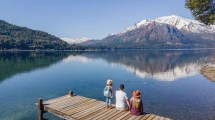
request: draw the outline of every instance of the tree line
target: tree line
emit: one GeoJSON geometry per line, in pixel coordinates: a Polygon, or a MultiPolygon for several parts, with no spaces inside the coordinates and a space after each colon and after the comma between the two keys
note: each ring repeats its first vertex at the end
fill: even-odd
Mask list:
{"type": "Polygon", "coordinates": [[[75,45],[70,45],[58,38],[45,32],[40,31],[36,30],[32,30],[28,28],[24,27],[20,27],[15,25],[10,24],[2,20],[0,20],[0,50],[16,49],[21,50],[32,50],[43,49],[62,50],[80,49],[84,49],[83,48],[75,45]]]}

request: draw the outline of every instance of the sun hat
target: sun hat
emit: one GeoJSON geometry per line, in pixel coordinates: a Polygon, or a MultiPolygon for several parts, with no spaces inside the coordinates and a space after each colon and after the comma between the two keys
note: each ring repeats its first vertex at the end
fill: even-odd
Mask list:
{"type": "Polygon", "coordinates": [[[133,90],[133,97],[139,98],[141,96],[141,92],[139,90],[135,90],[134,92],[133,90]]]}
{"type": "Polygon", "coordinates": [[[108,79],[107,82],[108,85],[112,84],[112,80],[110,79],[108,79]]]}

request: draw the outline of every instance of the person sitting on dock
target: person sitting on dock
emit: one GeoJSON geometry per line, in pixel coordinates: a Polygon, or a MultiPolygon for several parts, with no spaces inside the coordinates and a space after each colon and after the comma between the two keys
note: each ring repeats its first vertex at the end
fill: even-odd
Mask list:
{"type": "Polygon", "coordinates": [[[129,110],[129,105],[130,107],[127,95],[124,91],[124,86],[122,83],[120,86],[120,89],[116,91],[116,109],[119,110],[126,110],[124,111],[129,110]]]}
{"type": "Polygon", "coordinates": [[[107,109],[108,108],[112,108],[111,103],[111,99],[113,96],[113,91],[112,84],[112,80],[108,79],[110,80],[107,80],[107,84],[105,88],[104,89],[104,95],[106,98],[107,109]]]}
{"type": "Polygon", "coordinates": [[[130,100],[130,113],[133,115],[142,115],[144,111],[143,106],[143,104],[141,98],[141,92],[139,90],[135,90],[134,92],[133,90],[133,96],[130,100]]]}

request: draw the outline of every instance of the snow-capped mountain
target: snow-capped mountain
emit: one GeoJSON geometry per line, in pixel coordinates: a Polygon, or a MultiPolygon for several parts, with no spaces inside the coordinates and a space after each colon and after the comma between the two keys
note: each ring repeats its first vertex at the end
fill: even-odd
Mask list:
{"type": "Polygon", "coordinates": [[[93,44],[92,41],[89,46],[105,48],[130,48],[159,49],[163,49],[169,48],[173,49],[182,48],[215,48],[215,25],[208,26],[201,23],[197,21],[183,18],[178,16],[172,15],[168,16],[160,17],[156,19],[152,20],[146,19],[141,21],[130,27],[129,27],[123,31],[113,35],[109,35],[100,41],[98,43],[98,41],[93,44]]]}
{"type": "Polygon", "coordinates": [[[76,39],[70,38],[63,37],[65,38],[61,38],[61,39],[69,44],[77,44],[91,40],[91,38],[84,37],[80,38],[74,38],[76,39]]]}
{"type": "Polygon", "coordinates": [[[155,22],[163,24],[167,24],[173,26],[175,26],[177,29],[182,30],[189,32],[196,33],[214,33],[215,31],[215,25],[208,26],[195,20],[187,19],[183,18],[179,16],[174,15],[168,16],[160,17],[154,20],[146,19],[143,20],[137,23],[133,26],[129,27],[122,32],[119,33],[125,33],[132,30],[139,28],[145,25],[147,25],[153,22],[155,22]]]}
{"type": "Polygon", "coordinates": [[[215,31],[215,27],[214,25],[208,26],[195,20],[186,19],[178,16],[173,15],[171,16],[160,17],[155,20],[156,21],[162,23],[168,24],[176,27],[180,30],[184,30],[189,32],[198,33],[214,33],[215,31]]]}

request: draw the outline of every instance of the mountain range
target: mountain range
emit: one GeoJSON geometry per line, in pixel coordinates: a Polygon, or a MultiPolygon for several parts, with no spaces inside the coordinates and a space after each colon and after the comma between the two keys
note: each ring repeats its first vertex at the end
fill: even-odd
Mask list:
{"type": "Polygon", "coordinates": [[[65,37],[61,38],[61,39],[69,44],[77,44],[91,40],[91,38],[84,37],[78,38],[70,38],[65,37]]]}
{"type": "Polygon", "coordinates": [[[129,27],[123,31],[116,34],[112,34],[100,40],[94,40],[86,41],[79,44],[86,47],[101,48],[132,48],[151,49],[174,48],[214,48],[215,46],[215,25],[208,26],[201,23],[197,21],[183,18],[175,15],[170,15],[172,16],[168,16],[160,17],[154,20],[146,19],[141,21],[130,27],[129,27]]]}
{"type": "Polygon", "coordinates": [[[215,25],[208,26],[201,23],[197,21],[183,18],[175,15],[160,17],[154,20],[147,19],[143,20],[124,30],[120,32],[115,34],[111,34],[104,38],[100,40],[95,40],[84,37],[79,39],[63,38],[59,38],[42,31],[29,29],[29,28],[17,26],[6,22],[7,21],[0,20],[0,50],[9,50],[13,49],[17,50],[36,50],[45,49],[60,50],[83,49],[87,48],[94,49],[141,49],[167,49],[200,48],[215,48],[215,25]]]}

